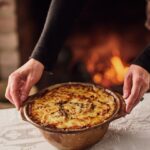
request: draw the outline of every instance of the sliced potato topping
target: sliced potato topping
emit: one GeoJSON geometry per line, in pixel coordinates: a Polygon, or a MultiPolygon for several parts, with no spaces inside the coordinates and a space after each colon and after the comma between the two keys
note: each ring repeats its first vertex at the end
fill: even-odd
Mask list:
{"type": "Polygon", "coordinates": [[[116,104],[115,99],[113,96],[106,91],[104,89],[89,85],[75,84],[67,84],[65,85],[61,85],[48,91],[43,95],[35,100],[31,103],[29,109],[30,107],[29,115],[32,120],[39,124],[43,126],[56,128],[63,129],[79,129],[93,126],[104,122],[110,118],[113,114],[116,108],[116,104]]]}

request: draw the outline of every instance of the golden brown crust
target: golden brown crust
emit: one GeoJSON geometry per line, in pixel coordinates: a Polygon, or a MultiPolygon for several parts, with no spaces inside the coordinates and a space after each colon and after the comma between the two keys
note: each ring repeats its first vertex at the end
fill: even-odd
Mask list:
{"type": "Polygon", "coordinates": [[[113,115],[116,108],[115,98],[113,96],[103,89],[91,85],[73,84],[64,85],[61,85],[48,91],[43,94],[38,98],[29,104],[29,115],[32,120],[37,123],[43,126],[56,128],[61,129],[79,129],[93,126],[104,122],[113,115]]]}

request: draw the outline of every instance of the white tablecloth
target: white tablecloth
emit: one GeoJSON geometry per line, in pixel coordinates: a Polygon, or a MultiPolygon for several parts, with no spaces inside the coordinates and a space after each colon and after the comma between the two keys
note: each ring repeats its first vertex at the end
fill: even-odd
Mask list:
{"type": "MultiPolygon", "coordinates": [[[[146,94],[144,97],[144,100],[140,103],[138,105],[132,112],[132,113],[124,118],[119,119],[111,123],[108,131],[104,137],[102,141],[93,146],[90,150],[150,150],[150,94],[146,94]]],[[[19,114],[16,110],[17,109],[6,109],[4,110],[0,110],[0,150],[56,150],[56,148],[55,148],[51,145],[44,139],[36,128],[28,123],[24,122],[21,118],[19,114]]]]}

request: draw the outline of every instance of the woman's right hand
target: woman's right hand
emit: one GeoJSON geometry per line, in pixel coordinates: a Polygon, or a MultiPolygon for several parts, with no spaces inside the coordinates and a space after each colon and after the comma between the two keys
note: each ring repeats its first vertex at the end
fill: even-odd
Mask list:
{"type": "Polygon", "coordinates": [[[7,99],[17,107],[18,110],[22,104],[26,99],[27,98],[30,91],[33,85],[37,83],[40,79],[42,75],[44,70],[44,66],[38,61],[34,59],[30,59],[30,60],[18,69],[12,73],[9,77],[5,95],[7,99]]]}

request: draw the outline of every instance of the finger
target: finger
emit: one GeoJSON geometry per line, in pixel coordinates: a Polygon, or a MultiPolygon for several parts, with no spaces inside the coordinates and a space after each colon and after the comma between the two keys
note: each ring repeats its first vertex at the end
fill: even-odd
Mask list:
{"type": "Polygon", "coordinates": [[[31,76],[29,76],[24,84],[24,86],[21,90],[21,100],[22,102],[25,101],[28,96],[33,84],[31,78],[31,76]]]}
{"type": "Polygon", "coordinates": [[[10,94],[10,92],[9,83],[6,89],[5,96],[13,105],[14,103],[10,94]]]}
{"type": "Polygon", "coordinates": [[[138,98],[140,94],[140,92],[141,86],[138,79],[134,78],[133,81],[133,85],[131,90],[131,94],[130,95],[126,101],[127,107],[126,105],[126,109],[127,113],[130,113],[132,109],[134,104],[138,98]]]}
{"type": "Polygon", "coordinates": [[[136,100],[133,105],[133,108],[139,103],[144,94],[144,88],[142,87],[141,86],[138,98],[136,100]]]}
{"type": "Polygon", "coordinates": [[[127,98],[130,94],[131,93],[132,81],[132,76],[133,75],[129,74],[125,77],[124,81],[123,92],[123,98],[127,98]]]}
{"type": "Polygon", "coordinates": [[[139,95],[135,101],[130,111],[131,112],[134,107],[140,102],[144,94],[147,90],[147,87],[142,84],[141,87],[139,84],[140,90],[139,95]]]}
{"type": "Polygon", "coordinates": [[[142,101],[144,98],[143,97],[145,93],[147,90],[148,85],[146,88],[146,86],[142,86],[142,89],[139,97],[139,101],[142,101]]]}
{"type": "Polygon", "coordinates": [[[19,78],[18,77],[14,77],[12,81],[11,79],[10,90],[11,96],[14,103],[17,109],[19,109],[20,105],[20,86],[18,80],[19,82],[19,78]]]}

